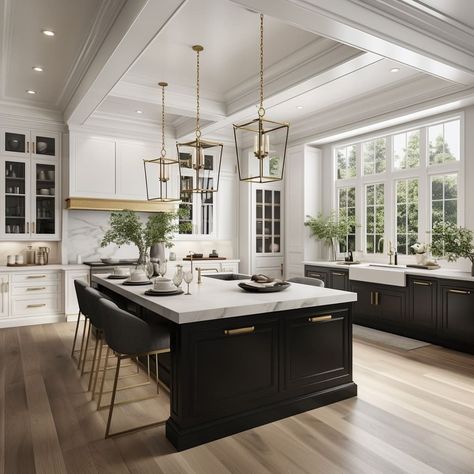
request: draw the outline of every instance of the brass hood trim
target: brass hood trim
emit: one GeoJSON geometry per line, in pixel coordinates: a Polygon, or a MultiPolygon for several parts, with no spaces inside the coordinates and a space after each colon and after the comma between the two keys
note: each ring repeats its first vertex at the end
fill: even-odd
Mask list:
{"type": "Polygon", "coordinates": [[[66,209],[71,210],[87,210],[108,211],[131,210],[139,212],[165,212],[176,211],[179,202],[161,202],[149,201],[127,200],[103,199],[80,197],[73,197],[65,200],[66,202],[66,209]]]}

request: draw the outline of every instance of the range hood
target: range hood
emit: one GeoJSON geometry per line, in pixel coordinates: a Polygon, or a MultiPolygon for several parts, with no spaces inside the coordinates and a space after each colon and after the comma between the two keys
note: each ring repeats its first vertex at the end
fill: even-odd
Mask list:
{"type": "Polygon", "coordinates": [[[139,212],[165,212],[176,211],[179,204],[179,202],[164,202],[152,201],[130,200],[102,199],[82,197],[72,197],[65,200],[66,202],[66,209],[73,210],[87,210],[108,211],[131,210],[139,212]]]}

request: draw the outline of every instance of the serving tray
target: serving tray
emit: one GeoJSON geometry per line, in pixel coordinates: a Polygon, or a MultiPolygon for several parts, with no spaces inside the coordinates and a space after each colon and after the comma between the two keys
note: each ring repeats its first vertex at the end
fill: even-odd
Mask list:
{"type": "Polygon", "coordinates": [[[282,291],[286,289],[290,286],[290,282],[278,283],[273,286],[263,287],[259,288],[251,285],[249,285],[243,282],[241,282],[237,285],[244,290],[249,292],[262,293],[278,292],[282,291]]]}

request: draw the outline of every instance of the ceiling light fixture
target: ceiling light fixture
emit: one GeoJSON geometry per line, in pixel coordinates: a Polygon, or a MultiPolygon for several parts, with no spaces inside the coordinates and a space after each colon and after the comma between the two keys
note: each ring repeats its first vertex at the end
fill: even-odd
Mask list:
{"type": "Polygon", "coordinates": [[[162,89],[162,113],[161,136],[162,140],[161,149],[161,154],[159,158],[151,160],[144,160],[144,166],[146,187],[147,197],[148,201],[171,202],[181,201],[179,197],[168,196],[168,183],[170,179],[170,167],[174,165],[178,166],[178,159],[170,158],[166,157],[165,138],[165,88],[169,85],[165,82],[160,82],[159,85],[162,89]]]}
{"type": "Polygon", "coordinates": [[[223,144],[202,139],[200,127],[200,54],[204,48],[200,45],[194,45],[192,48],[196,55],[196,123],[195,138],[193,141],[182,143],[177,143],[177,149],[180,169],[181,193],[188,194],[188,199],[190,193],[198,193],[203,194],[203,198],[202,202],[211,202],[212,198],[210,194],[218,191],[223,148],[223,144]],[[194,169],[194,176],[191,175],[194,169]]]}
{"type": "Polygon", "coordinates": [[[295,107],[299,110],[300,110],[304,108],[304,106],[300,105],[295,107]]]}
{"type": "Polygon", "coordinates": [[[39,66],[35,66],[31,68],[33,69],[33,70],[37,72],[43,72],[43,68],[39,66]]]}
{"type": "Polygon", "coordinates": [[[390,69],[391,74],[392,73],[396,73],[400,71],[400,69],[395,67],[395,68],[390,69]]]}
{"type": "Polygon", "coordinates": [[[43,29],[42,32],[45,36],[52,37],[56,36],[55,35],[55,32],[51,30],[45,29],[43,29]]]}
{"type": "Polygon", "coordinates": [[[281,181],[283,177],[289,129],[289,124],[272,121],[264,118],[265,113],[264,102],[264,16],[260,13],[260,101],[258,111],[258,117],[252,121],[233,125],[238,169],[240,181],[263,183],[281,181]]]}
{"type": "Polygon", "coordinates": [[[141,110],[136,110],[136,113],[139,114],[143,114],[143,111],[141,110]]]}
{"type": "Polygon", "coordinates": [[[32,95],[36,94],[36,91],[32,90],[26,90],[27,93],[32,95]]]}

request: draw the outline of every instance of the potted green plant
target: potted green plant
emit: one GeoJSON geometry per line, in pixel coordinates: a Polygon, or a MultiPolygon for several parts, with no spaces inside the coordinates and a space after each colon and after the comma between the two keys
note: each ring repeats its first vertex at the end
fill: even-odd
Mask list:
{"type": "Polygon", "coordinates": [[[188,223],[179,223],[179,219],[186,211],[181,209],[176,212],[159,212],[150,216],[145,224],[142,222],[139,217],[134,211],[128,210],[119,211],[111,213],[109,223],[110,227],[104,235],[101,241],[101,246],[104,247],[112,243],[119,246],[127,244],[134,244],[138,249],[139,255],[137,265],[145,265],[149,249],[155,244],[160,242],[165,246],[169,248],[174,245],[172,241],[173,235],[180,231],[184,232],[188,227],[188,223]]]}
{"type": "Polygon", "coordinates": [[[474,276],[474,244],[473,240],[474,232],[468,228],[455,225],[456,224],[438,222],[433,226],[432,233],[432,239],[431,250],[433,255],[439,257],[445,257],[449,261],[455,261],[459,258],[468,258],[471,262],[471,275],[474,276]]]}
{"type": "Polygon", "coordinates": [[[344,215],[339,215],[334,211],[327,216],[325,216],[320,212],[317,217],[307,216],[308,220],[303,224],[308,227],[309,227],[311,235],[316,238],[325,242],[330,248],[331,259],[335,261],[337,253],[338,245],[343,242],[346,237],[356,225],[355,219],[344,215]]]}

